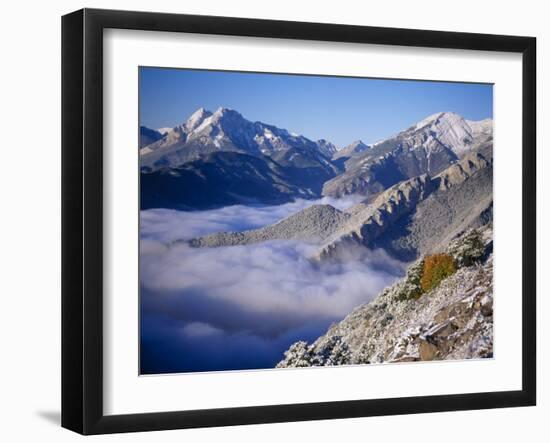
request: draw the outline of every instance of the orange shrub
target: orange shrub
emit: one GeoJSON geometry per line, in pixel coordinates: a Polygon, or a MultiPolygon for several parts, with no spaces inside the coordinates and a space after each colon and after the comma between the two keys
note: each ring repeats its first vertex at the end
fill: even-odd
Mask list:
{"type": "Polygon", "coordinates": [[[437,254],[425,257],[422,275],[420,283],[421,284],[422,292],[426,292],[437,286],[442,280],[451,275],[457,270],[452,256],[445,254],[437,254]]]}

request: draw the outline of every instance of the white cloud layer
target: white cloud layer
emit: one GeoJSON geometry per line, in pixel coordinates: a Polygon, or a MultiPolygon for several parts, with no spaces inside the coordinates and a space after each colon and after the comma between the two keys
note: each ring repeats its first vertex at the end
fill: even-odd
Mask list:
{"type": "Polygon", "coordinates": [[[141,211],[140,230],[142,239],[152,238],[156,241],[167,243],[179,239],[188,239],[216,232],[231,231],[239,231],[253,229],[271,224],[314,204],[329,204],[341,210],[347,209],[361,200],[360,196],[349,196],[341,199],[327,197],[317,200],[297,200],[293,202],[275,206],[254,206],[235,205],[212,210],[187,212],[167,209],[154,209],[141,211]]]}
{"type": "MultiPolygon", "coordinates": [[[[186,212],[167,210],[148,210],[141,213],[140,283],[142,290],[142,344],[162,330],[163,340],[183,340],[181,352],[197,352],[190,341],[203,340],[203,351],[215,342],[226,347],[245,345],[253,352],[258,352],[262,359],[260,365],[276,363],[288,345],[300,338],[314,338],[322,333],[331,322],[341,319],[355,307],[370,300],[403,273],[403,263],[393,260],[382,251],[362,251],[357,260],[344,264],[316,265],[307,260],[317,246],[298,241],[273,241],[244,246],[195,249],[183,244],[167,245],[175,239],[187,239],[214,232],[250,229],[273,223],[309,205],[320,202],[297,201],[293,203],[272,207],[257,207],[235,206],[210,211],[186,212]]],[[[225,362],[216,360],[212,369],[233,367],[230,361],[225,362]]],[[[336,202],[341,208],[354,204],[353,200],[336,202]]],[[[172,368],[160,372],[176,372],[180,366],[171,364],[172,368]]],[[[206,358],[201,370],[208,370],[209,362],[206,358]]],[[[158,368],[158,363],[149,362],[144,366],[158,368]]],[[[242,366],[254,366],[254,359],[242,366]]]]}

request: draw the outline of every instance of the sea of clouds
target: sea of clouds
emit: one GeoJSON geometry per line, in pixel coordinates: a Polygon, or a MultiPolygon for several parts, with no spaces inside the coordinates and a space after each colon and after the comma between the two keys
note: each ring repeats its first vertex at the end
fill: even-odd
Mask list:
{"type": "Polygon", "coordinates": [[[196,249],[175,241],[223,231],[240,231],[272,224],[314,203],[326,203],[344,210],[358,200],[350,198],[341,200],[326,199],[314,201],[301,200],[279,206],[257,207],[236,205],[215,210],[189,212],[160,209],[141,211],[140,231],[141,347],[140,351],[142,373],[162,373],[173,372],[271,368],[283,357],[284,350],[297,340],[311,341],[323,334],[331,323],[341,319],[356,307],[368,301],[403,274],[404,264],[391,258],[382,250],[369,251],[364,249],[356,252],[355,259],[342,264],[317,264],[308,260],[319,246],[297,241],[272,241],[244,246],[196,249]]]}

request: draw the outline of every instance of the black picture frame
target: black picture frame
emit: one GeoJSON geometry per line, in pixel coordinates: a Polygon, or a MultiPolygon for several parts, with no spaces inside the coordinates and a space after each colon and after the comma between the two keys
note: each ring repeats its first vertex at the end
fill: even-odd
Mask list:
{"type": "Polygon", "coordinates": [[[84,9],[63,16],[62,21],[62,426],[82,434],[95,434],[326,419],[526,406],[535,405],[536,397],[536,38],[526,37],[415,30],[221,17],[84,9]],[[102,297],[103,241],[102,179],[103,175],[103,31],[108,28],[324,41],[507,52],[522,54],[523,73],[522,166],[523,223],[522,242],[522,390],[493,392],[299,404],[289,404],[122,415],[103,415],[103,301],[102,297]]]}

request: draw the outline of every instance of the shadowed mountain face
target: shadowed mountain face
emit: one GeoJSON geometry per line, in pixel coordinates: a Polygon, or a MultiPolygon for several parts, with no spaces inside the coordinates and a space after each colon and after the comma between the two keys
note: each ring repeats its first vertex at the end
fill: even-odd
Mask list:
{"type": "Polygon", "coordinates": [[[332,143],[331,142],[324,139],[319,139],[316,143],[320,152],[328,158],[330,158],[338,152],[338,150],[337,146],[332,143]]]}
{"type": "Polygon", "coordinates": [[[145,127],[146,126],[140,126],[140,130],[139,147],[141,148],[149,145],[161,139],[163,136],[159,131],[145,127]]]}
{"type": "Polygon", "coordinates": [[[319,193],[319,188],[314,182],[312,187],[307,187],[307,179],[301,176],[295,178],[296,170],[284,168],[268,158],[262,158],[236,152],[214,152],[175,168],[168,168],[141,174],[141,209],[164,208],[187,210],[192,209],[206,209],[237,204],[281,204],[297,198],[312,198],[319,193]],[[297,182],[303,183],[302,187],[295,184],[297,182]]]}
{"type": "Polygon", "coordinates": [[[492,120],[472,122],[452,113],[440,113],[429,117],[395,136],[372,145],[357,141],[341,149],[324,139],[314,141],[268,124],[246,120],[239,112],[221,107],[213,113],[200,108],[187,121],[163,134],[144,127],[140,128],[140,152],[142,208],[202,209],[239,203],[276,204],[299,198],[340,197],[351,194],[359,194],[371,199],[395,184],[423,174],[436,175],[471,151],[485,152],[492,150],[492,120]]]}

